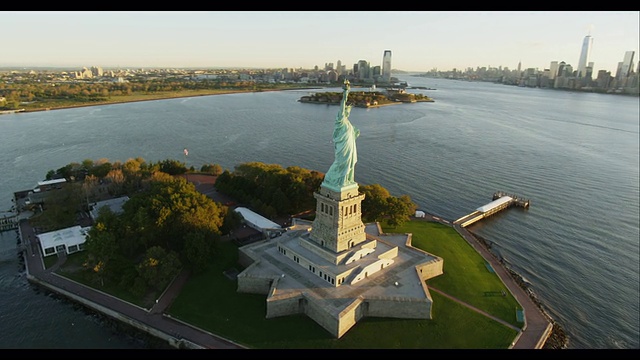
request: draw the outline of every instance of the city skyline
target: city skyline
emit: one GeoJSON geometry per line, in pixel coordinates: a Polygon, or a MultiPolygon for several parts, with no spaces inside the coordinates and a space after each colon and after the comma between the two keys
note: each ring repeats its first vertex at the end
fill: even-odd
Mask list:
{"type": "Polygon", "coordinates": [[[635,11],[576,11],[554,12],[544,11],[508,12],[438,11],[434,12],[408,11],[353,12],[321,11],[312,12],[294,11],[217,12],[207,11],[158,11],[85,12],[65,11],[7,11],[0,25],[0,31],[6,35],[0,60],[0,67],[72,67],[201,68],[310,68],[340,61],[348,67],[363,59],[373,66],[382,65],[384,50],[392,50],[392,69],[421,72],[436,69],[443,71],[481,67],[507,67],[515,70],[520,62],[523,68],[548,69],[552,61],[564,62],[578,68],[583,38],[589,34],[593,40],[588,61],[594,63],[594,74],[601,70],[615,72],[629,50],[638,54],[640,15],[635,11]]]}

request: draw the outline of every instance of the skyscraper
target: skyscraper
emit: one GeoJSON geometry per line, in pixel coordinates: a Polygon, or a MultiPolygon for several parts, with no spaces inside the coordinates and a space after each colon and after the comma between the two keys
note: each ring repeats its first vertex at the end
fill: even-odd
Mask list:
{"type": "Polygon", "coordinates": [[[626,51],[624,57],[622,64],[620,76],[623,78],[628,77],[629,73],[633,71],[633,60],[635,52],[633,51],[626,51]]]}
{"type": "Polygon", "coordinates": [[[391,72],[391,50],[385,50],[383,56],[382,77],[384,82],[390,82],[391,72]]]}
{"type": "Polygon", "coordinates": [[[356,63],[357,69],[357,77],[359,80],[363,80],[371,78],[370,73],[370,69],[369,62],[365,60],[359,60],[357,64],[356,63]]]}
{"type": "Polygon", "coordinates": [[[577,72],[577,77],[584,77],[586,74],[586,69],[591,49],[593,43],[593,39],[590,35],[586,35],[583,41],[581,53],[578,65],[577,72]]]}
{"type": "Polygon", "coordinates": [[[550,65],[550,78],[551,80],[555,79],[558,74],[559,65],[558,61],[552,61],[550,65]]]}

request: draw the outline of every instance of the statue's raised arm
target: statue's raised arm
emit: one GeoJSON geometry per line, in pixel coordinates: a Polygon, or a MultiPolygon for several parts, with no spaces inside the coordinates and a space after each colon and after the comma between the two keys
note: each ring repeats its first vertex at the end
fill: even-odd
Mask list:
{"type": "Polygon", "coordinates": [[[351,106],[347,104],[348,96],[350,88],[349,80],[345,80],[343,88],[343,95],[338,113],[336,118],[333,135],[333,141],[335,154],[335,158],[333,163],[325,175],[323,183],[336,190],[355,183],[354,176],[355,165],[357,161],[356,139],[359,135],[359,130],[352,125],[347,117],[350,115],[351,106]]]}

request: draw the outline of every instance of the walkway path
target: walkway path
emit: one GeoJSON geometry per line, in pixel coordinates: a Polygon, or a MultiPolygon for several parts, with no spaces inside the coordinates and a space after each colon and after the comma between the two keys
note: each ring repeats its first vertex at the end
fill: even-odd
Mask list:
{"type": "Polygon", "coordinates": [[[522,289],[496,256],[480,243],[478,239],[465,228],[459,225],[454,225],[455,230],[488,262],[493,268],[498,276],[524,309],[525,319],[525,327],[513,347],[515,349],[539,349],[543,347],[546,340],[550,334],[553,326],[550,320],[533,301],[529,295],[522,289]]]}
{"type": "Polygon", "coordinates": [[[231,341],[171,318],[163,313],[173,301],[188,278],[188,272],[184,271],[180,273],[159,299],[152,309],[148,310],[115,297],[53,273],[63,263],[66,257],[62,255],[56,264],[48,269],[44,269],[44,263],[39,248],[36,244],[36,235],[27,220],[21,220],[19,229],[21,238],[25,245],[24,256],[28,279],[58,293],[68,297],[93,309],[124,322],[137,328],[151,333],[156,336],[167,339],[176,344],[182,343],[185,347],[196,348],[227,349],[241,349],[245,347],[231,341]]]}
{"type": "Polygon", "coordinates": [[[450,299],[483,315],[503,324],[504,325],[513,329],[520,332],[520,328],[513,325],[478,308],[459,299],[441,291],[437,289],[432,286],[429,286],[429,290],[432,290],[450,299]]]}
{"type": "Polygon", "coordinates": [[[525,319],[525,326],[512,348],[517,349],[541,349],[549,336],[553,327],[551,320],[541,310],[538,306],[525,291],[515,280],[495,255],[488,250],[474,235],[465,228],[457,224],[452,226],[452,222],[426,213],[424,220],[436,222],[452,227],[484,258],[492,267],[498,276],[524,309],[525,319]]]}

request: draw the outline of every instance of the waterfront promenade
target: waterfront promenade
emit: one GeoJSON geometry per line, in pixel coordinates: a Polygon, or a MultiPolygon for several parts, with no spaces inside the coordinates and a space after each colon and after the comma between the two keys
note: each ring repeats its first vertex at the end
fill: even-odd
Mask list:
{"type": "Polygon", "coordinates": [[[105,293],[55,274],[55,270],[63,263],[66,257],[62,256],[58,258],[58,262],[52,267],[45,269],[41,251],[37,243],[35,233],[28,220],[22,219],[19,225],[19,232],[24,249],[23,253],[28,280],[105,315],[134,327],[166,341],[171,345],[178,348],[199,349],[241,349],[245,347],[231,341],[171,318],[163,313],[179,293],[182,287],[188,278],[188,272],[182,272],[171,284],[158,300],[152,309],[145,309],[117,298],[105,293]]]}
{"type": "Polygon", "coordinates": [[[460,224],[454,224],[450,221],[445,220],[426,213],[424,220],[428,221],[437,222],[454,228],[491,266],[495,272],[523,308],[525,317],[525,326],[517,338],[512,345],[512,349],[541,349],[550,335],[553,327],[551,320],[542,311],[522,287],[521,288],[515,280],[495,255],[488,250],[473,234],[460,224]]]}

